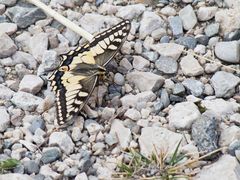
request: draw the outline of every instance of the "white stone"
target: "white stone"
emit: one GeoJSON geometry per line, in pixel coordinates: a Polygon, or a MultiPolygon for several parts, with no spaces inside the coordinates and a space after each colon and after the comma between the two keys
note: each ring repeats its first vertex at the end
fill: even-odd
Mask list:
{"type": "Polygon", "coordinates": [[[7,100],[11,99],[14,93],[14,91],[13,91],[9,88],[1,84],[0,85],[0,99],[3,100],[7,100]]]}
{"type": "Polygon", "coordinates": [[[115,119],[112,123],[111,127],[110,134],[116,135],[118,140],[119,140],[119,145],[120,145],[122,149],[126,149],[128,146],[132,138],[131,136],[131,132],[129,128],[124,127],[123,123],[122,122],[122,121],[115,119]]]}
{"type": "Polygon", "coordinates": [[[177,129],[187,129],[191,128],[192,123],[199,118],[200,118],[201,114],[198,109],[198,108],[194,103],[190,102],[181,102],[183,103],[178,103],[169,111],[169,115],[168,117],[169,121],[169,125],[177,129]]]}
{"type": "Polygon", "coordinates": [[[88,178],[85,172],[78,174],[75,178],[74,180],[88,180],[88,178]]]}
{"type": "Polygon", "coordinates": [[[132,19],[140,16],[145,10],[146,9],[144,5],[142,4],[132,4],[134,5],[123,6],[119,8],[117,14],[116,12],[116,16],[121,18],[123,19],[127,19],[132,20],[132,19]]]}
{"type": "Polygon", "coordinates": [[[226,155],[221,156],[219,160],[212,164],[208,166],[206,166],[192,179],[197,180],[235,180],[239,180],[240,178],[238,173],[240,168],[240,166],[236,158],[230,155],[226,154],[226,155]]]}
{"type": "Polygon", "coordinates": [[[45,176],[45,177],[49,176],[54,179],[60,179],[61,175],[62,174],[59,174],[52,170],[49,166],[50,165],[44,165],[42,166],[41,166],[39,174],[41,174],[45,176]]]}
{"type": "Polygon", "coordinates": [[[213,18],[214,17],[216,12],[217,12],[218,8],[219,7],[212,6],[210,7],[200,7],[197,11],[197,16],[200,22],[201,21],[207,21],[213,18]]]}
{"type": "Polygon", "coordinates": [[[26,174],[14,173],[10,173],[8,174],[1,174],[0,176],[0,180],[33,180],[35,179],[30,176],[26,174]]]}
{"type": "Polygon", "coordinates": [[[154,147],[156,147],[157,153],[163,152],[167,151],[170,154],[174,152],[176,148],[176,147],[183,137],[182,134],[173,132],[161,127],[144,127],[146,128],[142,128],[141,135],[139,138],[140,151],[143,156],[149,157],[154,154],[155,150],[154,151],[154,147]]]}
{"type": "Polygon", "coordinates": [[[125,113],[124,116],[131,119],[135,121],[138,121],[141,117],[141,116],[140,112],[133,108],[130,108],[132,109],[128,109],[125,113]]]}
{"type": "Polygon", "coordinates": [[[176,11],[173,7],[167,6],[162,8],[161,8],[160,12],[165,15],[168,16],[175,16],[176,15],[176,11]]]}
{"type": "Polygon", "coordinates": [[[92,120],[86,120],[84,125],[90,135],[92,135],[96,134],[100,131],[103,130],[103,126],[97,123],[96,121],[92,120]]]}
{"type": "Polygon", "coordinates": [[[0,132],[4,132],[8,127],[10,123],[10,117],[5,107],[0,106],[0,132]]]}
{"type": "Polygon", "coordinates": [[[0,34],[6,33],[6,34],[10,35],[14,34],[17,30],[17,25],[13,23],[1,22],[0,25],[0,34]]]}
{"type": "Polygon", "coordinates": [[[19,91],[22,91],[27,92],[33,94],[37,94],[41,89],[43,85],[43,80],[39,77],[35,75],[25,75],[21,81],[19,85],[19,91]]]}
{"type": "Polygon", "coordinates": [[[150,91],[148,90],[154,91],[158,90],[163,84],[164,82],[164,78],[161,76],[154,74],[150,72],[141,72],[135,71],[128,74],[127,73],[127,77],[126,77],[129,82],[134,84],[141,92],[146,91],[150,91]]]}
{"type": "Polygon", "coordinates": [[[182,9],[179,11],[179,15],[182,20],[184,29],[186,30],[190,30],[190,29],[194,28],[194,27],[197,23],[197,18],[193,9],[191,5],[188,5],[186,6],[182,9]]]}
{"type": "Polygon", "coordinates": [[[141,71],[150,66],[150,62],[146,59],[140,56],[133,56],[133,68],[137,69],[137,70],[141,71]]]}
{"type": "Polygon", "coordinates": [[[58,145],[62,151],[68,155],[73,152],[75,146],[68,134],[67,134],[63,132],[54,132],[50,135],[49,140],[49,146],[51,146],[58,145]]]}
{"type": "Polygon", "coordinates": [[[221,147],[228,146],[235,140],[239,140],[240,138],[240,128],[238,126],[232,125],[234,126],[231,126],[222,130],[221,133],[219,141],[219,144],[221,147]]]}
{"type": "Polygon", "coordinates": [[[194,58],[193,55],[186,55],[188,56],[184,56],[181,60],[180,65],[182,70],[185,75],[190,76],[196,76],[201,75],[205,72],[204,71],[202,67],[197,60],[197,59],[194,58]]]}
{"type": "Polygon", "coordinates": [[[162,43],[160,44],[155,44],[151,46],[152,49],[158,52],[161,56],[170,57],[175,60],[179,60],[178,59],[182,53],[184,49],[184,46],[178,44],[172,43],[162,43]]]}

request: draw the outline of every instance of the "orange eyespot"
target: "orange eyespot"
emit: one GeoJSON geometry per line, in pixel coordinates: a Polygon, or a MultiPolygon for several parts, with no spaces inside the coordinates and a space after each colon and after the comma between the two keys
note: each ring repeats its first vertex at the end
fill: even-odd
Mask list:
{"type": "Polygon", "coordinates": [[[61,66],[59,69],[59,71],[63,71],[64,72],[69,70],[69,67],[67,66],[61,66]]]}

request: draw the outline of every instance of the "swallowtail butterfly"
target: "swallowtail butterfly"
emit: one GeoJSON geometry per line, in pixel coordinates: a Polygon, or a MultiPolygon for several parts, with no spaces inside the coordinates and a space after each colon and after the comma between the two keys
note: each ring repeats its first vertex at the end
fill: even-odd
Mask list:
{"type": "Polygon", "coordinates": [[[64,55],[61,55],[61,61],[60,65],[49,78],[51,82],[52,89],[55,93],[56,97],[57,113],[57,120],[59,125],[63,126],[69,122],[73,117],[74,115],[78,114],[83,107],[87,102],[98,80],[99,76],[105,74],[105,67],[111,60],[115,55],[121,47],[126,39],[128,34],[130,30],[130,22],[127,20],[125,20],[116,25],[109,29],[95,36],[92,41],[86,44],[71,51],[64,55]]]}

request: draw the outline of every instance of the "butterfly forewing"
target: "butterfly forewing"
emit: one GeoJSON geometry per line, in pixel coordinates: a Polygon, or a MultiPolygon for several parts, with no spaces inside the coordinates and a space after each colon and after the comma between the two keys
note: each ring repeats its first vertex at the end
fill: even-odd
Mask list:
{"type": "Polygon", "coordinates": [[[103,70],[104,68],[114,56],[121,47],[125,40],[130,30],[130,21],[123,21],[115,26],[95,36],[91,42],[81,47],[78,47],[66,54],[61,56],[62,61],[59,67],[50,77],[51,84],[52,88],[56,95],[57,112],[57,116],[58,124],[62,126],[81,110],[89,98],[89,97],[93,91],[98,79],[98,76],[101,74],[100,69],[103,70]]]}

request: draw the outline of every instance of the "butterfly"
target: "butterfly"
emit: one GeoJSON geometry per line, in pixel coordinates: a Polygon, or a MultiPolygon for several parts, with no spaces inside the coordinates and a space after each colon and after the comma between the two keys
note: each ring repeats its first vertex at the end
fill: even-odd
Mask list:
{"type": "Polygon", "coordinates": [[[59,66],[53,73],[49,78],[52,89],[54,91],[56,98],[57,115],[57,119],[58,125],[63,126],[71,120],[74,116],[78,114],[87,102],[90,96],[93,91],[100,76],[105,74],[106,72],[105,66],[110,62],[122,46],[126,39],[131,27],[130,21],[125,20],[109,29],[102,32],[96,35],[90,42],[71,51],[66,54],[60,56],[61,58],[61,62],[59,66]]]}

